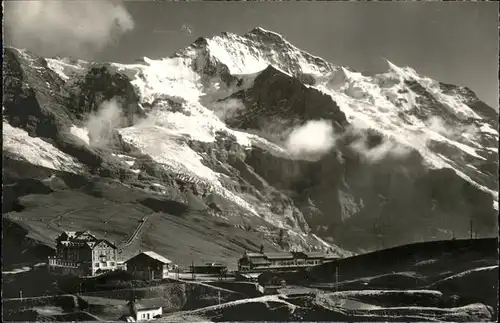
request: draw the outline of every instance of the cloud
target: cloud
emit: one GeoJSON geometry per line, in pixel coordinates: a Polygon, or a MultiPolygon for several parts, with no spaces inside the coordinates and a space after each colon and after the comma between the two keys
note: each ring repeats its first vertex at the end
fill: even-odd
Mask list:
{"type": "Polygon", "coordinates": [[[90,145],[94,147],[103,148],[107,146],[113,138],[113,130],[125,124],[126,120],[120,104],[116,99],[111,99],[113,100],[103,102],[97,112],[90,115],[89,116],[85,125],[89,135],[90,145]]]}
{"type": "Polygon", "coordinates": [[[432,116],[427,119],[425,123],[428,129],[433,131],[441,135],[450,139],[456,140],[462,136],[464,136],[468,139],[476,139],[479,134],[479,128],[473,124],[469,125],[465,125],[455,126],[449,125],[445,120],[440,117],[436,116],[432,116]]]}
{"type": "Polygon", "coordinates": [[[306,123],[292,130],[285,142],[285,147],[289,153],[295,156],[305,157],[310,156],[319,157],[329,152],[335,145],[336,140],[333,127],[329,121],[323,120],[311,120],[306,123]]]}
{"type": "Polygon", "coordinates": [[[437,116],[431,116],[425,122],[428,128],[429,129],[446,137],[450,137],[455,136],[456,130],[448,126],[443,119],[437,116]]]}
{"type": "Polygon", "coordinates": [[[4,3],[6,32],[8,41],[15,47],[24,48],[44,56],[69,56],[84,57],[93,55],[115,41],[123,34],[134,28],[134,22],[130,14],[121,1],[99,0],[101,1],[9,1],[4,3]]]}
{"type": "Polygon", "coordinates": [[[388,158],[399,159],[403,159],[409,156],[413,149],[400,144],[393,140],[389,138],[383,138],[381,143],[374,147],[369,147],[367,143],[367,137],[365,133],[359,139],[353,142],[348,146],[352,149],[358,153],[363,157],[366,162],[374,164],[382,161],[388,158]]]}
{"type": "Polygon", "coordinates": [[[222,121],[225,121],[234,117],[237,116],[238,112],[244,110],[245,108],[244,104],[240,100],[231,98],[231,99],[218,102],[213,105],[212,109],[217,117],[222,121]]]}
{"type": "Polygon", "coordinates": [[[382,134],[370,127],[370,125],[360,119],[356,119],[351,122],[351,125],[344,134],[343,133],[341,139],[347,139],[347,146],[353,151],[359,154],[364,161],[371,164],[379,163],[386,159],[405,159],[412,153],[413,149],[400,143],[395,139],[382,134]],[[372,138],[381,137],[378,139],[371,139],[370,136],[376,136],[372,138]],[[357,139],[352,141],[352,137],[357,139]]]}

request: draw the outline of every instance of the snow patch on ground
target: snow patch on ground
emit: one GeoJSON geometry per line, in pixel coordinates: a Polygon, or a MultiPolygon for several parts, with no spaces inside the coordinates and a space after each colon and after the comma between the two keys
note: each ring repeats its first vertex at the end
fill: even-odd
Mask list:
{"type": "Polygon", "coordinates": [[[333,247],[322,239],[317,236],[318,235],[312,234],[313,239],[314,238],[321,243],[324,247],[328,248],[332,248],[333,247]]]}
{"type": "Polygon", "coordinates": [[[286,301],[287,296],[281,295],[269,295],[260,297],[244,299],[228,302],[223,304],[206,307],[188,312],[192,314],[202,313],[206,311],[217,310],[248,303],[259,303],[274,302],[283,304],[293,309],[297,307],[291,303],[286,301]]]}
{"type": "Polygon", "coordinates": [[[199,75],[191,69],[189,60],[181,58],[172,58],[159,60],[155,60],[144,58],[146,65],[135,65],[138,72],[132,83],[139,92],[139,96],[146,102],[152,103],[157,98],[161,98],[163,94],[175,97],[181,97],[189,101],[197,101],[200,94],[200,88],[197,83],[200,79],[199,75]]]}
{"type": "Polygon", "coordinates": [[[484,123],[480,126],[479,130],[484,133],[490,134],[495,136],[498,137],[499,135],[498,131],[494,129],[488,123],[484,123]]]}
{"type": "Polygon", "coordinates": [[[185,176],[201,183],[237,204],[252,213],[258,215],[252,206],[243,199],[224,187],[219,179],[221,175],[213,171],[202,163],[202,157],[188,146],[184,137],[177,132],[166,127],[162,127],[154,125],[143,124],[118,130],[121,135],[123,140],[136,147],[149,156],[159,164],[166,168],[173,173],[185,176]]]}
{"type": "Polygon", "coordinates": [[[494,266],[489,266],[476,268],[464,271],[454,275],[447,277],[441,281],[453,280],[454,279],[463,277],[475,272],[490,271],[497,269],[498,269],[499,266],[497,265],[492,265],[494,266]]]}
{"type": "Polygon", "coordinates": [[[176,172],[190,174],[200,178],[209,182],[218,182],[217,174],[200,162],[202,158],[191,149],[187,145],[178,134],[169,130],[168,128],[151,125],[143,125],[119,129],[119,132],[124,140],[138,148],[144,153],[152,157],[156,162],[167,166],[176,172]]]}
{"type": "Polygon", "coordinates": [[[83,75],[87,70],[85,66],[89,63],[82,61],[78,61],[73,63],[67,62],[63,59],[58,59],[46,58],[47,64],[49,68],[59,75],[60,78],[65,81],[73,77],[79,75],[83,75]]]}
{"type": "Polygon", "coordinates": [[[90,145],[90,142],[88,130],[84,128],[78,127],[76,125],[72,125],[70,129],[70,133],[77,137],[83,141],[88,145],[90,145]]]}
{"type": "Polygon", "coordinates": [[[354,290],[352,291],[341,291],[337,292],[329,293],[329,295],[349,298],[347,297],[362,296],[377,296],[392,295],[390,294],[397,295],[416,295],[414,294],[422,295],[426,295],[433,296],[439,299],[443,295],[440,291],[432,290],[354,290]]]}
{"type": "Polygon", "coordinates": [[[116,157],[120,159],[130,167],[133,167],[135,163],[136,159],[133,157],[121,154],[118,154],[112,153],[112,156],[116,157]]]}
{"type": "Polygon", "coordinates": [[[22,129],[13,127],[6,122],[3,122],[3,150],[10,152],[33,164],[52,169],[65,171],[74,173],[78,173],[84,170],[82,165],[74,158],[59,150],[51,144],[39,138],[29,136],[27,132],[22,129]]]}

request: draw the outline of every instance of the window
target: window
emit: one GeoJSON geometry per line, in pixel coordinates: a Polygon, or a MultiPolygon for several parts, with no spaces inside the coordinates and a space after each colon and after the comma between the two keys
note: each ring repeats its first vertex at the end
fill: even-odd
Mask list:
{"type": "Polygon", "coordinates": [[[97,263],[99,262],[95,263],[95,267],[99,267],[99,263],[97,263]]]}
{"type": "Polygon", "coordinates": [[[110,262],[110,266],[115,266],[115,262],[110,262]]]}

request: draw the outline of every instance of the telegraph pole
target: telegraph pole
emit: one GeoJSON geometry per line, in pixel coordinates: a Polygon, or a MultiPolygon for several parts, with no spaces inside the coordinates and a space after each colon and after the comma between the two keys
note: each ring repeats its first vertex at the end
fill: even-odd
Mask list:
{"type": "Polygon", "coordinates": [[[473,238],[473,221],[471,218],[470,223],[470,231],[469,229],[470,233],[470,240],[474,239],[473,238]]]}
{"type": "Polygon", "coordinates": [[[338,269],[338,265],[337,264],[335,270],[336,270],[335,274],[336,284],[336,291],[338,291],[339,281],[338,269]]]}

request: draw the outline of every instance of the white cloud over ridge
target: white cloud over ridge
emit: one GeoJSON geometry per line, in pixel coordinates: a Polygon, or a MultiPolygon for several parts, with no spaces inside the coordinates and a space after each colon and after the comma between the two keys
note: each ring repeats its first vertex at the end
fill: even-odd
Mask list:
{"type": "Polygon", "coordinates": [[[134,20],[121,1],[102,0],[98,1],[78,1],[10,1],[4,3],[6,33],[10,44],[16,47],[27,49],[43,56],[72,56],[79,57],[93,55],[115,41],[122,35],[134,28],[134,20]]]}
{"type": "Polygon", "coordinates": [[[126,121],[121,108],[121,105],[117,99],[111,99],[113,100],[106,101],[101,104],[97,112],[89,114],[85,127],[87,130],[90,141],[90,145],[94,147],[103,148],[107,147],[110,142],[113,138],[113,131],[121,126],[126,121]]]}
{"type": "Polygon", "coordinates": [[[329,152],[334,147],[336,139],[334,133],[333,125],[328,120],[311,120],[302,125],[292,130],[285,142],[285,147],[289,153],[295,156],[314,156],[319,157],[329,152]]]}

